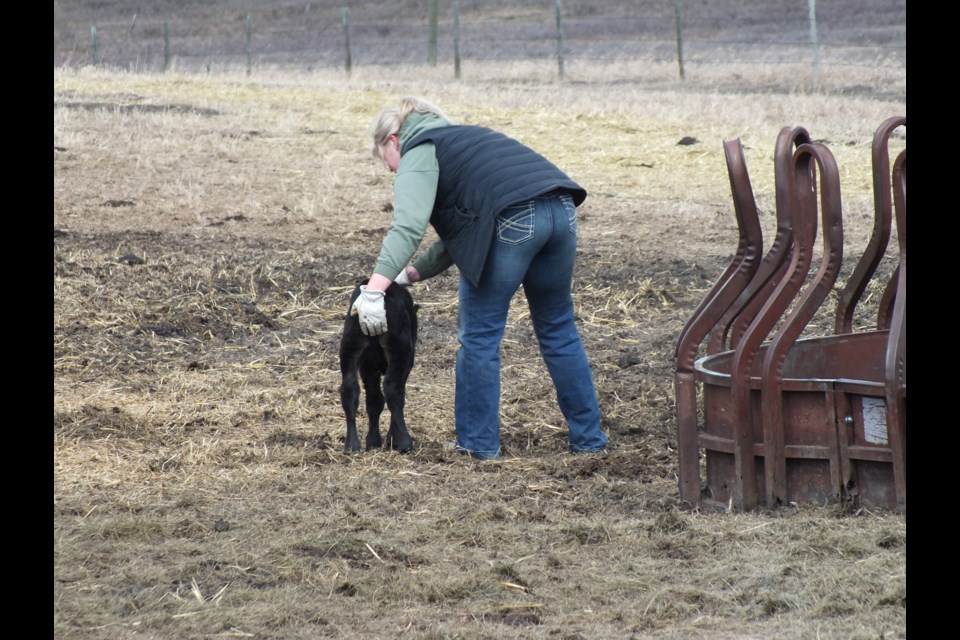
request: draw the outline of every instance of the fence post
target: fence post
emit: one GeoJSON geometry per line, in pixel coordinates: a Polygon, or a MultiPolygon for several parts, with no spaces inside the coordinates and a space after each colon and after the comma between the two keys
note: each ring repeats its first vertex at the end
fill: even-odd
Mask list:
{"type": "Polygon", "coordinates": [[[100,61],[99,52],[99,42],[96,25],[91,25],[92,59],[94,65],[98,65],[100,61]]]}
{"type": "Polygon", "coordinates": [[[453,18],[454,40],[454,52],[455,78],[459,81],[461,78],[460,40],[460,28],[459,24],[460,10],[460,4],[459,0],[453,0],[453,18]]]}
{"type": "Polygon", "coordinates": [[[247,68],[247,75],[251,76],[252,64],[252,15],[247,12],[246,19],[246,46],[247,68]]]}
{"type": "Polygon", "coordinates": [[[437,32],[438,10],[438,0],[429,0],[428,10],[429,30],[428,53],[428,64],[431,66],[436,66],[437,60],[437,32]]]}
{"type": "Polygon", "coordinates": [[[169,69],[171,56],[170,55],[169,34],[168,23],[164,20],[163,27],[164,51],[164,62],[163,71],[165,72],[169,69]]]}
{"type": "Polygon", "coordinates": [[[561,13],[562,15],[562,0],[556,0],[555,6],[556,20],[557,42],[559,78],[562,82],[564,78],[564,60],[563,47],[562,24],[561,13]]]}
{"type": "Polygon", "coordinates": [[[349,7],[343,7],[343,23],[345,39],[346,55],[345,66],[348,77],[351,74],[352,62],[350,41],[349,16],[349,7]]]}
{"type": "Polygon", "coordinates": [[[679,0],[674,0],[675,10],[676,33],[677,41],[678,60],[680,78],[683,82],[685,78],[683,55],[682,39],[681,12],[679,0]]]}
{"type": "Polygon", "coordinates": [[[810,28],[810,36],[813,58],[813,83],[814,91],[819,91],[819,81],[820,69],[817,30],[815,11],[815,0],[808,0],[808,5],[810,28]]]}

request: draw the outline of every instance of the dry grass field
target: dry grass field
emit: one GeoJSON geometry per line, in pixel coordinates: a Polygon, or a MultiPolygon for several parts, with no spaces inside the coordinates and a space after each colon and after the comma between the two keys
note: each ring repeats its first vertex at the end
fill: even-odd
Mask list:
{"type": "MultiPolygon", "coordinates": [[[[862,78],[824,76],[825,91],[814,94],[779,81],[784,68],[756,69],[732,91],[733,68],[681,84],[668,80],[676,65],[665,65],[658,83],[627,82],[625,62],[606,68],[567,66],[568,82],[557,84],[549,63],[501,62],[475,65],[470,81],[454,82],[446,69],[358,67],[349,77],[337,70],[151,74],[90,67],[54,69],[54,637],[61,639],[173,639],[456,638],[897,639],[906,637],[906,515],[839,505],[799,505],[747,513],[692,510],[678,499],[672,353],[684,322],[733,256],[738,238],[721,141],[741,137],[767,239],[775,228],[772,155],[776,136],[782,126],[803,125],[834,152],[841,170],[846,256],[842,281],[865,246],[874,218],[869,156],[873,131],[886,117],[906,114],[905,76],[864,68],[862,78]],[[503,346],[503,460],[480,463],[452,453],[457,274],[454,270],[411,289],[420,307],[421,337],[406,400],[414,452],[344,454],[337,351],[342,320],[354,281],[370,272],[390,221],[391,177],[369,154],[365,128],[382,107],[411,92],[432,98],[459,122],[490,125],[538,149],[586,187],[590,195],[579,211],[580,249],[574,292],[582,336],[593,368],[611,448],[602,456],[572,456],[521,296],[514,302],[503,346]]],[[[814,322],[810,331],[830,332],[831,324],[814,322]]],[[[878,281],[893,269],[885,260],[878,281]]]]}

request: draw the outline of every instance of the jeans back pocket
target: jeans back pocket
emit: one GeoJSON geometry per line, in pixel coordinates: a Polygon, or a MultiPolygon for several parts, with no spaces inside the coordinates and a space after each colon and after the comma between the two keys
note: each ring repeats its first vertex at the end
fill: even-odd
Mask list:
{"type": "Polygon", "coordinates": [[[520,244],[532,238],[534,233],[534,225],[535,205],[533,201],[507,207],[498,215],[496,228],[498,241],[508,244],[520,244]]]}

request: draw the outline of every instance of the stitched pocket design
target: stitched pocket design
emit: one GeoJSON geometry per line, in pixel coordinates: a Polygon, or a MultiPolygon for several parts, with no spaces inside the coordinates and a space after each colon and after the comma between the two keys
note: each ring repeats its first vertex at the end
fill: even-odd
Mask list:
{"type": "Polygon", "coordinates": [[[534,233],[534,205],[532,201],[519,205],[515,205],[507,208],[497,217],[497,240],[509,244],[520,244],[532,238],[534,233]]]}

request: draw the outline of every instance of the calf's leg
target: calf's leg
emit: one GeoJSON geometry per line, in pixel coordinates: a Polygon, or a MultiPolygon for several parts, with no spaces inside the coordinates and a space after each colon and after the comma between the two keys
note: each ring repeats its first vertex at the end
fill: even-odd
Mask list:
{"type": "Polygon", "coordinates": [[[356,416],[359,405],[360,388],[355,367],[352,360],[345,361],[341,359],[341,366],[342,382],[340,388],[341,403],[346,417],[346,428],[345,451],[350,452],[358,452],[360,448],[359,439],[356,426],[356,416]]]}
{"type": "Polygon", "coordinates": [[[379,449],[382,445],[382,437],[380,431],[380,418],[385,405],[385,399],[381,387],[381,366],[382,356],[373,353],[372,349],[365,354],[371,357],[365,357],[361,362],[359,368],[365,394],[365,405],[368,416],[368,429],[366,437],[366,450],[379,449]]]}
{"type": "Polygon", "coordinates": [[[391,413],[390,425],[387,436],[387,446],[403,453],[409,452],[412,448],[413,443],[407,429],[404,417],[405,397],[405,387],[413,362],[413,356],[412,347],[401,350],[393,349],[388,357],[387,369],[384,377],[383,388],[387,406],[391,413]]]}

